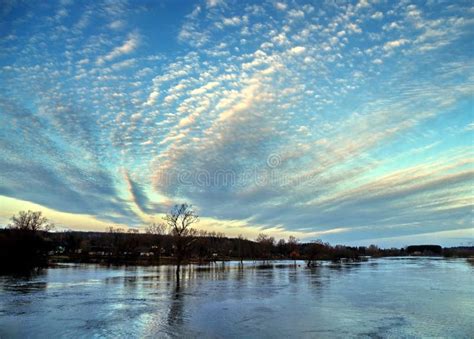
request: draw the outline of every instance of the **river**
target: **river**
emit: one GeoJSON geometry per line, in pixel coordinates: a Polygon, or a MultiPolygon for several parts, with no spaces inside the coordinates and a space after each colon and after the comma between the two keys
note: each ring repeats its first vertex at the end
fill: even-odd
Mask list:
{"type": "Polygon", "coordinates": [[[175,285],[174,266],[138,267],[66,264],[42,270],[28,277],[0,276],[0,338],[21,337],[165,337],[236,338],[341,337],[447,337],[466,338],[474,336],[474,266],[463,259],[406,257],[373,259],[364,262],[346,263],[321,262],[318,267],[307,269],[302,261],[295,267],[291,261],[275,261],[265,265],[248,261],[242,267],[236,262],[219,263],[208,266],[188,266],[183,269],[180,288],[175,285]]]}

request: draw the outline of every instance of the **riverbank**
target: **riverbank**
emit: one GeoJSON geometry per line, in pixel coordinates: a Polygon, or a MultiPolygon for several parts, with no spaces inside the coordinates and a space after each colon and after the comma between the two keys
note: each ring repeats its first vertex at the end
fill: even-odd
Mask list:
{"type": "Polygon", "coordinates": [[[249,260],[267,261],[272,260],[304,260],[311,266],[314,261],[321,260],[338,261],[343,260],[356,261],[366,257],[387,257],[413,255],[418,256],[474,257],[474,247],[461,247],[443,248],[438,245],[417,245],[400,248],[383,249],[373,245],[367,246],[357,246],[332,245],[318,241],[303,243],[292,237],[287,240],[281,239],[277,242],[274,238],[261,235],[257,242],[241,238],[229,238],[222,235],[205,233],[179,238],[169,234],[162,235],[116,232],[53,232],[4,229],[0,231],[0,271],[22,270],[29,267],[46,266],[50,263],[96,263],[134,265],[146,265],[177,264],[177,258],[181,259],[181,264],[190,263],[205,263],[234,260],[238,261],[249,260]],[[176,247],[181,243],[186,243],[185,247],[176,247]]]}

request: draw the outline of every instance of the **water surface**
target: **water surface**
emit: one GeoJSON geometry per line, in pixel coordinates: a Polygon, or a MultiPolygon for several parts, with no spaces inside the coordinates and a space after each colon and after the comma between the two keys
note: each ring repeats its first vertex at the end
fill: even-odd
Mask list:
{"type": "Polygon", "coordinates": [[[463,259],[447,260],[439,258],[387,258],[355,263],[321,263],[319,267],[307,269],[301,261],[297,267],[287,261],[275,262],[264,266],[249,261],[242,267],[235,262],[205,266],[189,266],[184,269],[180,289],[176,287],[173,266],[144,267],[87,265],[65,265],[47,269],[29,277],[0,277],[0,338],[11,337],[215,337],[346,337],[351,336],[374,337],[472,337],[474,333],[474,267],[463,259]]]}

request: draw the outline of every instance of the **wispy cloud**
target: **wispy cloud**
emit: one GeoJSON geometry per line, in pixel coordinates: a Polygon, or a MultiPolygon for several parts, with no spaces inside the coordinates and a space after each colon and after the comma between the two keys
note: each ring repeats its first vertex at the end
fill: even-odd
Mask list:
{"type": "Polygon", "coordinates": [[[467,229],[472,212],[471,188],[473,180],[470,144],[473,66],[469,42],[472,38],[471,4],[462,2],[448,6],[432,3],[421,5],[375,2],[307,4],[286,1],[229,3],[213,0],[186,4],[179,12],[166,5],[133,7],[125,1],[77,4],[79,11],[66,4],[26,5],[28,16],[8,9],[1,18],[11,26],[0,39],[0,149],[0,195],[37,203],[62,212],[86,214],[109,221],[136,224],[164,211],[171,203],[186,200],[197,206],[207,226],[227,228],[231,234],[270,231],[285,237],[293,232],[303,239],[320,237],[334,241],[358,242],[467,229]]]}
{"type": "Polygon", "coordinates": [[[108,61],[110,61],[120,56],[132,53],[138,46],[139,44],[139,35],[136,33],[130,33],[127,38],[125,42],[120,46],[114,48],[111,52],[104,56],[102,56],[97,59],[97,63],[100,65],[108,61]]]}

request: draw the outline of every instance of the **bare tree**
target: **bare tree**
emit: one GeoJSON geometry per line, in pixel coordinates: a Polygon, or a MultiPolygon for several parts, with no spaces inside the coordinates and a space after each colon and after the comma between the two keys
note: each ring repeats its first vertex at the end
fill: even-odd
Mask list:
{"type": "MultiPolygon", "coordinates": [[[[325,244],[323,244],[322,240],[318,239],[318,240],[314,241],[309,244],[308,253],[307,257],[308,257],[307,263],[307,267],[312,267],[316,266],[316,261],[320,255],[324,252],[325,248],[325,244]]],[[[330,248],[330,245],[326,247],[330,248]]]]}
{"type": "Polygon", "coordinates": [[[298,243],[299,241],[297,238],[293,236],[289,236],[287,243],[289,250],[290,254],[289,254],[291,259],[292,258],[294,260],[294,264],[296,267],[296,261],[300,256],[298,243]]]}
{"type": "Polygon", "coordinates": [[[287,243],[286,243],[285,239],[280,239],[277,243],[276,245],[277,249],[277,253],[281,256],[286,256],[287,254],[287,243]]]}
{"type": "Polygon", "coordinates": [[[169,228],[167,224],[165,223],[151,223],[145,228],[145,232],[148,234],[153,235],[154,243],[155,243],[153,247],[151,248],[156,248],[155,257],[156,255],[159,259],[161,256],[162,246],[162,237],[168,233],[169,228]]]}
{"type": "Polygon", "coordinates": [[[180,274],[180,269],[182,262],[186,255],[189,248],[196,238],[197,231],[191,228],[191,225],[198,222],[199,218],[192,206],[185,203],[183,204],[176,205],[162,218],[170,229],[170,233],[173,238],[174,246],[176,257],[176,274],[177,284],[179,284],[180,274]]]}
{"type": "Polygon", "coordinates": [[[16,215],[12,216],[11,219],[12,223],[7,226],[12,229],[16,229],[28,231],[46,231],[46,232],[50,231],[55,228],[54,224],[48,222],[47,218],[42,216],[42,212],[38,211],[34,212],[30,210],[26,211],[21,211],[16,215]]]}
{"type": "Polygon", "coordinates": [[[265,259],[270,259],[271,257],[273,248],[275,244],[275,238],[262,233],[260,234],[259,234],[256,240],[256,242],[260,244],[260,246],[261,256],[265,259]]]}
{"type": "Polygon", "coordinates": [[[239,234],[237,240],[238,238],[238,252],[240,260],[240,264],[243,265],[243,246],[245,239],[242,234],[239,234]]]}
{"type": "Polygon", "coordinates": [[[54,249],[54,244],[47,232],[54,228],[54,225],[49,222],[47,218],[42,216],[42,212],[29,210],[27,211],[21,211],[11,217],[11,223],[7,226],[9,230],[0,234],[0,270],[6,269],[8,270],[27,269],[35,267],[42,267],[48,265],[49,252],[54,249]]]}
{"type": "Polygon", "coordinates": [[[148,234],[159,235],[164,235],[168,233],[168,229],[169,229],[168,225],[165,223],[151,223],[145,228],[145,232],[148,234]]]}
{"type": "Polygon", "coordinates": [[[124,228],[116,227],[112,226],[108,226],[107,228],[106,226],[106,232],[110,233],[111,234],[116,234],[125,233],[125,232],[124,228]]]}

